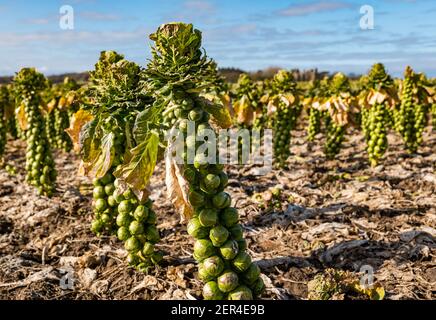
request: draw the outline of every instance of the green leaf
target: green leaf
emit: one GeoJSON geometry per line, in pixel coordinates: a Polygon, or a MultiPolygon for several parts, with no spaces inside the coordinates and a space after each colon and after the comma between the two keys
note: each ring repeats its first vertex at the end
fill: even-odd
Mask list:
{"type": "Polygon", "coordinates": [[[147,188],[150,179],[153,173],[156,164],[159,144],[159,134],[155,131],[148,131],[144,139],[140,144],[130,151],[130,156],[127,163],[123,165],[117,170],[114,172],[114,176],[119,179],[128,184],[131,189],[136,193],[138,193],[147,188]]]}

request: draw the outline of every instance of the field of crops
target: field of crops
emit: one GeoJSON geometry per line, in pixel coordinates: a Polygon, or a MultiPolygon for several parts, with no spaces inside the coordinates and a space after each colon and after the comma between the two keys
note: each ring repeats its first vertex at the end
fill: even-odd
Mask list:
{"type": "Polygon", "coordinates": [[[228,83],[218,71],[217,64],[203,53],[201,32],[189,24],[171,23],[160,26],[149,38],[153,41],[152,58],[144,69],[115,51],[103,51],[87,83],[78,83],[66,77],[63,83],[53,84],[34,68],[24,68],[16,73],[12,82],[0,89],[0,299],[205,299],[212,300],[293,299],[332,300],[355,299],[435,299],[436,267],[436,80],[405,66],[404,77],[392,78],[382,63],[373,64],[359,80],[349,80],[343,72],[308,82],[296,82],[291,71],[281,70],[271,79],[255,82],[246,74],[241,75],[237,83],[228,83]],[[231,129],[235,132],[248,132],[251,140],[235,139],[231,163],[223,163],[219,154],[223,146],[217,143],[216,133],[231,129]],[[262,163],[246,162],[244,152],[261,154],[262,163]]]}

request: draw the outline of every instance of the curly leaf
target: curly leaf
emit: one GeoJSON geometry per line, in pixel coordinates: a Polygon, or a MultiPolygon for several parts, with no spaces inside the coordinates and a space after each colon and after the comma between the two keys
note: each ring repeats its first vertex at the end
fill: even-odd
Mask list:
{"type": "Polygon", "coordinates": [[[110,132],[105,134],[102,139],[98,157],[96,157],[89,167],[89,175],[97,178],[102,178],[108,171],[112,165],[112,161],[114,157],[114,148],[113,148],[115,136],[114,132],[110,132]]]}
{"type": "Polygon", "coordinates": [[[78,153],[79,151],[80,153],[80,133],[84,125],[93,119],[93,116],[88,112],[82,109],[78,111],[72,116],[69,128],[65,129],[65,132],[68,134],[72,141],[74,146],[74,151],[78,153]]]}
{"type": "Polygon", "coordinates": [[[135,140],[138,144],[144,141],[146,137],[149,130],[148,129],[148,124],[151,119],[153,116],[153,112],[152,108],[148,107],[137,115],[133,128],[133,135],[135,140]]]}
{"type": "Polygon", "coordinates": [[[20,104],[20,105],[16,110],[16,114],[19,125],[22,131],[23,131],[27,130],[29,126],[25,110],[25,106],[24,104],[20,104]]]}
{"type": "Polygon", "coordinates": [[[179,212],[181,217],[182,222],[184,222],[192,217],[193,209],[188,199],[188,195],[189,185],[182,173],[182,166],[176,162],[176,158],[172,156],[175,147],[175,143],[170,143],[167,149],[165,154],[166,176],[167,196],[168,198],[179,212]]]}
{"type": "Polygon", "coordinates": [[[159,134],[154,131],[148,131],[144,140],[144,141],[131,150],[127,164],[122,166],[114,172],[114,176],[127,184],[132,189],[135,194],[140,192],[147,188],[150,179],[153,173],[156,164],[159,144],[159,134]]]}

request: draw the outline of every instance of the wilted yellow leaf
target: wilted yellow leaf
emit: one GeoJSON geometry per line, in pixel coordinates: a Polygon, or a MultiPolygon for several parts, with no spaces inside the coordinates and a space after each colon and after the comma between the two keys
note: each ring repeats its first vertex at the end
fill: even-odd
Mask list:
{"type": "Polygon", "coordinates": [[[179,212],[182,222],[185,222],[192,217],[193,209],[188,199],[188,195],[189,185],[182,173],[182,165],[178,164],[175,157],[172,156],[175,147],[175,143],[170,143],[166,151],[165,157],[166,173],[166,178],[167,196],[168,198],[179,212]]]}
{"type": "Polygon", "coordinates": [[[61,110],[65,108],[66,106],[67,101],[66,101],[65,97],[62,96],[59,100],[58,103],[58,108],[61,110]]]}
{"type": "Polygon", "coordinates": [[[28,121],[25,110],[25,106],[26,105],[22,104],[16,109],[16,115],[20,128],[22,131],[26,131],[27,130],[29,126],[28,121]]]}
{"type": "Polygon", "coordinates": [[[93,116],[88,112],[82,109],[80,109],[73,115],[70,123],[70,127],[66,129],[65,130],[65,131],[70,137],[73,143],[74,147],[74,151],[78,153],[80,150],[80,145],[79,140],[80,132],[82,128],[85,124],[93,119],[93,116]]]}
{"type": "Polygon", "coordinates": [[[55,98],[51,99],[53,100],[49,100],[51,101],[47,104],[46,109],[48,113],[52,112],[52,111],[56,106],[56,104],[57,102],[55,98]]]}

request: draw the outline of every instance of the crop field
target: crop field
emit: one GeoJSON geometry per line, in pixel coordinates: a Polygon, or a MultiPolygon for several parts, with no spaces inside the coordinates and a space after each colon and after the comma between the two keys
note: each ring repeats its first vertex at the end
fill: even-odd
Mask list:
{"type": "Polygon", "coordinates": [[[0,299],[19,299],[226,300],[432,300],[436,298],[436,80],[405,65],[403,77],[393,77],[381,62],[368,67],[368,72],[355,80],[340,72],[300,82],[292,70],[280,69],[271,78],[256,80],[249,74],[241,72],[236,82],[229,82],[219,70],[217,63],[205,54],[202,33],[191,24],[173,22],[161,25],[149,38],[152,43],[150,60],[144,68],[115,51],[102,51],[87,81],[77,81],[69,77],[55,84],[35,68],[27,67],[17,71],[11,82],[0,86],[0,299]]]}

